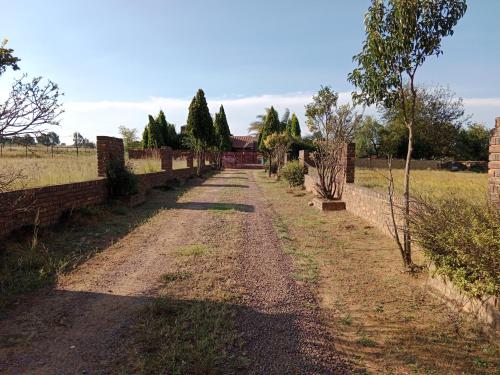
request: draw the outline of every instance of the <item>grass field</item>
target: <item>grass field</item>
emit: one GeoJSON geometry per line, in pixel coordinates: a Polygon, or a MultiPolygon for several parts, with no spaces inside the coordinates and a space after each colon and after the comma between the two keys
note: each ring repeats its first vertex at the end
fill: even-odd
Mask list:
{"type": "MultiPolygon", "coordinates": [[[[312,196],[299,189],[288,189],[285,182],[267,178],[263,172],[255,172],[258,185],[276,214],[275,227],[284,249],[293,259],[296,279],[310,287],[314,292],[320,304],[323,318],[336,339],[336,348],[350,357],[357,368],[354,374],[497,374],[500,368],[498,344],[493,340],[488,340],[476,324],[459,311],[452,309],[434,296],[426,285],[427,271],[411,276],[403,272],[400,256],[393,240],[380,232],[369,223],[345,211],[323,213],[307,205],[312,196]]],[[[415,249],[413,258],[419,264],[426,262],[422,254],[415,249]]],[[[481,178],[485,175],[470,175],[481,178]]]]}
{"type": "MultiPolygon", "coordinates": [[[[97,158],[95,150],[80,151],[77,158],[76,149],[58,150],[52,157],[49,149],[48,153],[45,147],[35,147],[28,151],[28,157],[26,157],[24,148],[16,147],[9,149],[7,146],[3,151],[0,161],[0,170],[2,173],[21,172],[24,177],[11,186],[9,190],[38,187],[60,184],[78,182],[97,179],[97,158]]],[[[161,171],[161,164],[159,159],[150,158],[152,159],[131,159],[126,161],[135,173],[138,174],[157,172],[161,171]]],[[[173,161],[173,169],[187,168],[186,160],[181,159],[177,159],[173,161]]]]}
{"type": "MultiPolygon", "coordinates": [[[[488,175],[484,173],[464,172],[455,172],[436,170],[415,170],[411,172],[411,188],[413,193],[422,194],[429,194],[436,197],[440,197],[451,194],[456,194],[461,196],[479,201],[485,201],[487,196],[488,175]]],[[[387,192],[387,179],[388,173],[387,169],[378,169],[356,168],[355,175],[355,184],[361,186],[377,190],[383,192],[387,192]]],[[[403,169],[394,169],[393,174],[395,182],[395,191],[402,194],[404,173],[403,169]]]]}

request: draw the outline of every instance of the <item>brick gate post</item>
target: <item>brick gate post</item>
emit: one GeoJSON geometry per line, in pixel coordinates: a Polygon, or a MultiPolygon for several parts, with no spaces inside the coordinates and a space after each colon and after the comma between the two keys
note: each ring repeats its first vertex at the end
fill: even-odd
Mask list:
{"type": "Polygon", "coordinates": [[[98,176],[105,177],[108,166],[110,162],[115,162],[120,163],[123,167],[125,166],[124,157],[124,149],[123,140],[119,138],[103,136],[97,136],[97,148],[98,176]]]}
{"type": "Polygon", "coordinates": [[[346,183],[354,183],[355,179],[355,143],[348,143],[346,146],[346,183]]]}
{"type": "Polygon", "coordinates": [[[489,151],[489,161],[488,168],[489,184],[488,189],[490,201],[500,209],[500,117],[496,117],[495,128],[492,130],[491,135],[489,151]]]}
{"type": "Polygon", "coordinates": [[[168,172],[172,171],[173,155],[172,149],[170,147],[164,146],[160,149],[161,169],[168,172]]]}

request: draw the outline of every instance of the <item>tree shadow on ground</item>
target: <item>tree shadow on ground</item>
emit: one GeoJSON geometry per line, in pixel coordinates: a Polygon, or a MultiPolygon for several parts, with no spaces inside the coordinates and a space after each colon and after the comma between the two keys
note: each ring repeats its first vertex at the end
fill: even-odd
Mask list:
{"type": "MultiPolygon", "coordinates": [[[[37,298],[29,304],[21,304],[16,307],[17,315],[23,319],[23,325],[10,325],[0,322],[0,372],[12,371],[14,366],[16,372],[105,373],[118,371],[133,372],[139,368],[148,373],[169,373],[173,367],[181,371],[175,373],[195,374],[248,372],[272,374],[299,373],[331,374],[333,365],[326,367],[315,357],[301,351],[297,326],[299,318],[292,314],[266,314],[242,305],[204,300],[185,300],[136,296],[125,296],[81,291],[53,290],[37,298]],[[241,318],[244,324],[251,322],[249,327],[238,323],[241,318]],[[266,330],[276,334],[265,334],[266,330]]],[[[346,373],[344,364],[339,359],[339,374],[346,373]]]]}
{"type": "Polygon", "coordinates": [[[225,211],[230,211],[230,210],[242,212],[254,212],[255,210],[254,206],[252,205],[233,203],[209,202],[184,202],[180,203],[178,202],[171,207],[175,209],[200,210],[225,211]]]}
{"type": "MultiPolygon", "coordinates": [[[[164,209],[174,208],[179,197],[188,190],[201,185],[205,181],[200,179],[189,179],[182,186],[172,183],[167,186],[149,191],[145,203],[131,209],[118,202],[112,202],[100,206],[90,207],[74,210],[63,216],[57,225],[35,230],[29,227],[14,232],[0,242],[0,318],[17,300],[27,297],[22,295],[41,288],[54,286],[58,274],[70,271],[96,253],[102,251],[128,234],[164,209]]],[[[236,206],[232,209],[250,210],[249,208],[236,206]]],[[[187,208],[184,203],[180,207],[187,208]]]]}
{"type": "Polygon", "coordinates": [[[249,186],[248,185],[232,184],[202,184],[204,185],[200,185],[200,187],[220,187],[237,188],[249,188],[249,186]]]}
{"type": "Polygon", "coordinates": [[[228,177],[224,176],[214,176],[211,178],[216,179],[225,179],[242,180],[248,180],[248,177],[238,177],[226,176],[228,177]]]}

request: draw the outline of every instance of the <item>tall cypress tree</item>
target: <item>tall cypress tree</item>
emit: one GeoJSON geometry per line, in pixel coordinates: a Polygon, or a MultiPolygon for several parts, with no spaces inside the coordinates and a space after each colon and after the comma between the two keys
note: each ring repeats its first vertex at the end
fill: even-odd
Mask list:
{"type": "Polygon", "coordinates": [[[259,149],[264,149],[264,142],[266,138],[270,135],[275,133],[279,133],[281,129],[281,123],[277,111],[272,106],[266,116],[261,132],[260,131],[258,143],[259,149]]]}
{"type": "Polygon", "coordinates": [[[213,120],[210,114],[203,90],[199,88],[189,107],[189,112],[187,122],[187,132],[191,142],[191,147],[196,151],[198,163],[198,175],[201,175],[201,156],[206,149],[212,144],[214,136],[213,120]]]}
{"type": "Polygon", "coordinates": [[[147,149],[149,146],[149,135],[148,126],[145,126],[144,130],[142,134],[142,141],[143,149],[147,149]]]}
{"type": "Polygon", "coordinates": [[[163,146],[168,146],[173,148],[177,148],[177,134],[174,125],[167,122],[164,112],[161,109],[156,119],[157,125],[158,123],[159,130],[162,136],[163,146]]]}
{"type": "Polygon", "coordinates": [[[232,146],[230,135],[231,137],[230,131],[224,109],[224,108],[221,104],[219,112],[215,114],[214,128],[216,141],[215,145],[219,151],[230,151],[232,146]]]}
{"type": "Polygon", "coordinates": [[[153,117],[154,116],[149,115],[148,130],[148,147],[151,148],[159,148],[164,145],[163,139],[162,135],[161,130],[157,122],[153,117]]]}
{"type": "Polygon", "coordinates": [[[287,125],[287,131],[291,136],[296,137],[300,137],[301,135],[301,130],[298,118],[296,117],[295,113],[293,113],[291,119],[287,125]]]}

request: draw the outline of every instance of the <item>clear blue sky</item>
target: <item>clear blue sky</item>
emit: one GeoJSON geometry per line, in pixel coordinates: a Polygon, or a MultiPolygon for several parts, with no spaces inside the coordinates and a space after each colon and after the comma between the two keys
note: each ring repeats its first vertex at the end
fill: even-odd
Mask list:
{"type": "MultiPolygon", "coordinates": [[[[320,85],[328,84],[341,93],[353,90],[346,79],[347,74],[353,69],[352,56],[360,50],[364,34],[363,17],[370,1],[323,0],[295,1],[274,0],[262,1],[209,0],[171,1],[66,0],[62,1],[0,0],[2,12],[0,38],[7,37],[11,47],[21,59],[22,71],[31,75],[42,75],[56,81],[64,92],[67,112],[63,119],[63,135],[77,129],[90,137],[100,134],[114,135],[119,124],[140,128],[145,125],[147,112],[156,112],[161,107],[165,109],[169,120],[182,126],[187,113],[187,103],[199,87],[204,88],[212,110],[224,102],[233,133],[244,134],[247,126],[262,109],[275,103],[280,110],[288,107],[303,117],[303,104],[320,85]]],[[[444,56],[429,59],[417,80],[427,85],[447,85],[465,99],[467,110],[474,115],[474,119],[492,125],[495,116],[500,116],[500,30],[498,23],[500,0],[470,0],[468,12],[456,28],[455,35],[444,42],[444,56]]],[[[3,91],[13,75],[2,76],[0,87],[3,91]]]]}

